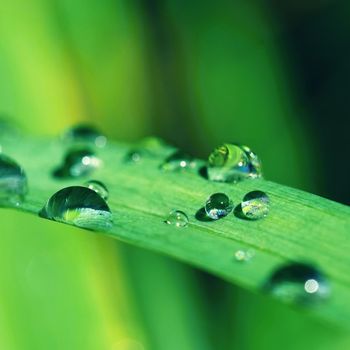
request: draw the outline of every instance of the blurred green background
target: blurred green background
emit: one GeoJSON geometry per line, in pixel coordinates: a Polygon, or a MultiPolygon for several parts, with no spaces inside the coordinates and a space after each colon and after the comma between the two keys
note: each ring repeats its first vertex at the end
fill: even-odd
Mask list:
{"type": "MultiPolygon", "coordinates": [[[[78,122],[93,123],[111,138],[131,142],[148,135],[157,135],[202,159],[218,144],[225,141],[237,141],[251,146],[262,158],[267,179],[302,189],[345,203],[349,203],[348,171],[348,150],[350,71],[350,3],[346,1],[314,0],[263,1],[255,0],[208,1],[158,0],[32,0],[27,2],[16,0],[0,0],[0,113],[19,124],[29,133],[58,135],[65,128],[78,122]]],[[[349,336],[296,312],[265,297],[250,294],[209,275],[162,256],[124,245],[111,239],[2,208],[0,212],[1,223],[0,250],[0,349],[9,350],[73,349],[104,350],[310,349],[344,349],[350,346],[349,336]]]]}

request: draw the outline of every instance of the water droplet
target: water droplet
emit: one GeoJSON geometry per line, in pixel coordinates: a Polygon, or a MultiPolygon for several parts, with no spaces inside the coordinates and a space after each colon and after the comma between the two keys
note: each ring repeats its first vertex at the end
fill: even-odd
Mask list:
{"type": "Polygon", "coordinates": [[[181,151],[176,151],[167,158],[161,166],[161,169],[167,171],[173,171],[186,170],[193,169],[196,167],[196,163],[194,158],[186,154],[181,151]]]}
{"type": "Polygon", "coordinates": [[[273,273],[267,285],[267,288],[270,293],[286,302],[295,302],[305,304],[327,298],[330,293],[330,288],[324,275],[317,269],[310,265],[302,263],[294,263],[282,266],[273,273]]]}
{"type": "Polygon", "coordinates": [[[206,214],[212,219],[216,220],[225,216],[226,216],[232,212],[233,208],[233,203],[226,194],[222,193],[216,193],[212,195],[211,195],[206,202],[205,207],[206,214]]]}
{"type": "Polygon", "coordinates": [[[147,152],[142,149],[133,149],[128,152],[125,157],[125,162],[130,163],[138,163],[142,161],[145,156],[148,156],[147,152]]]}
{"type": "Polygon", "coordinates": [[[252,249],[245,250],[241,249],[235,252],[235,260],[239,262],[246,262],[250,260],[254,257],[255,253],[256,252],[252,249]]]}
{"type": "Polygon", "coordinates": [[[11,206],[18,206],[24,198],[27,192],[27,178],[24,171],[15,161],[8,157],[3,154],[0,154],[0,205],[11,206]]]}
{"type": "Polygon", "coordinates": [[[105,146],[107,142],[107,138],[95,128],[92,126],[84,124],[79,124],[73,127],[72,127],[65,132],[63,136],[64,141],[75,144],[81,144],[85,145],[89,144],[93,144],[98,147],[101,148],[105,146]]]}
{"type": "Polygon", "coordinates": [[[59,168],[54,171],[54,176],[60,178],[79,177],[89,175],[90,173],[101,165],[101,161],[90,149],[75,148],[68,151],[65,157],[63,165],[59,168]]]}
{"type": "Polygon", "coordinates": [[[53,195],[48,201],[40,214],[40,216],[53,220],[97,231],[104,231],[109,230],[112,226],[112,214],[105,200],[93,190],[86,187],[78,186],[71,186],[60,190],[53,195]]]}
{"type": "Polygon", "coordinates": [[[108,189],[107,188],[102,182],[95,180],[91,180],[87,182],[86,181],[85,186],[93,190],[98,194],[105,200],[107,200],[109,195],[108,189]]]}
{"type": "Polygon", "coordinates": [[[269,211],[269,203],[270,201],[268,196],[265,192],[259,191],[253,191],[246,194],[243,199],[241,206],[242,213],[245,217],[249,219],[254,220],[260,219],[266,217],[269,211]]]}
{"type": "Polygon", "coordinates": [[[141,148],[148,149],[146,150],[154,154],[158,154],[159,152],[163,152],[164,150],[167,146],[163,140],[157,137],[151,136],[150,136],[142,139],[139,144],[141,148]]]}
{"type": "Polygon", "coordinates": [[[210,154],[208,159],[207,174],[209,180],[222,182],[235,183],[245,179],[253,179],[262,177],[261,162],[255,153],[251,151],[249,147],[232,143],[227,143],[218,147],[210,154]]]}
{"type": "Polygon", "coordinates": [[[173,225],[177,227],[185,227],[188,225],[189,221],[188,216],[182,211],[178,210],[174,210],[170,212],[165,222],[166,223],[170,225],[173,225]]]}

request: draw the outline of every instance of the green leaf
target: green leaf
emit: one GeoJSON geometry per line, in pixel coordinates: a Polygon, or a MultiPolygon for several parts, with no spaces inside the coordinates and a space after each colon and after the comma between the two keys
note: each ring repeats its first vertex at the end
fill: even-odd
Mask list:
{"type": "MultiPolygon", "coordinates": [[[[211,182],[194,171],[168,172],[160,170],[160,166],[166,157],[174,151],[172,147],[162,147],[154,157],[147,157],[136,163],[125,162],[125,156],[134,146],[110,142],[105,148],[96,151],[104,164],[88,178],[104,181],[110,193],[109,205],[113,214],[114,224],[111,230],[105,234],[135,245],[171,256],[198,267],[253,291],[263,292],[263,287],[273,272],[281,265],[291,261],[309,262],[321,270],[328,278],[332,292],[328,300],[303,310],[309,313],[339,325],[346,326],[350,313],[350,302],[348,298],[350,287],[348,268],[350,261],[349,252],[350,212],[348,207],[314,195],[264,180],[248,180],[234,185],[211,182]],[[195,215],[203,206],[209,195],[215,192],[225,192],[237,206],[246,193],[253,190],[265,191],[271,199],[270,214],[265,219],[257,221],[246,221],[232,214],[220,220],[210,222],[198,220],[195,215]],[[163,223],[169,212],[174,209],[182,210],[189,216],[189,227],[179,228],[163,223]],[[254,258],[245,263],[235,261],[234,254],[238,249],[255,249],[254,258]]],[[[64,157],[65,147],[58,139],[23,137],[19,140],[11,140],[2,143],[4,153],[19,162],[27,173],[30,190],[24,203],[19,209],[38,214],[52,194],[66,186],[83,184],[87,178],[57,180],[51,174],[60,165],[64,157]]]]}

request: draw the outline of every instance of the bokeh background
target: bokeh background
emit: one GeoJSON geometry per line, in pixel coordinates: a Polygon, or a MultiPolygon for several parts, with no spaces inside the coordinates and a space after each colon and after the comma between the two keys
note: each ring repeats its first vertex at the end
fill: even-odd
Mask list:
{"type": "MultiPolygon", "coordinates": [[[[236,141],[250,146],[262,157],[266,179],[309,191],[349,205],[348,166],[350,69],[350,2],[343,0],[224,0],[220,1],[146,0],[30,0],[0,0],[0,113],[30,133],[57,135],[69,126],[81,122],[93,123],[112,139],[133,142],[147,135],[156,135],[196,156],[204,158],[219,142],[236,141]]],[[[0,263],[0,348],[6,350],[76,349],[93,350],[148,350],[309,349],[345,349],[350,347],[350,336],[262,296],[254,295],[176,261],[87,232],[1,208],[0,263]]]]}

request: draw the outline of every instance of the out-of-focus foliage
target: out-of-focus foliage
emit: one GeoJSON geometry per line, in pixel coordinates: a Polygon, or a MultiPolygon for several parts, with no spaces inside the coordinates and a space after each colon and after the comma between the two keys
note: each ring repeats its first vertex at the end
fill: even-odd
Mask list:
{"type": "MultiPolygon", "coordinates": [[[[284,2],[236,1],[211,2],[207,1],[108,0],[98,1],[33,0],[28,2],[2,0],[0,4],[0,111],[32,132],[57,134],[66,127],[78,121],[92,122],[115,138],[130,140],[152,133],[158,134],[196,154],[203,156],[219,142],[235,140],[248,144],[262,156],[267,178],[346,201],[346,193],[339,191],[346,184],[343,170],[345,127],[343,122],[348,109],[348,70],[349,5],[343,1],[284,2]]],[[[221,349],[321,348],[345,349],[346,337],[300,317],[288,309],[243,293],[211,277],[192,270],[178,263],[115,243],[108,239],[4,210],[0,213],[1,222],[0,267],[0,346],[6,350],[39,349],[116,349],[124,350],[221,349]]]]}

